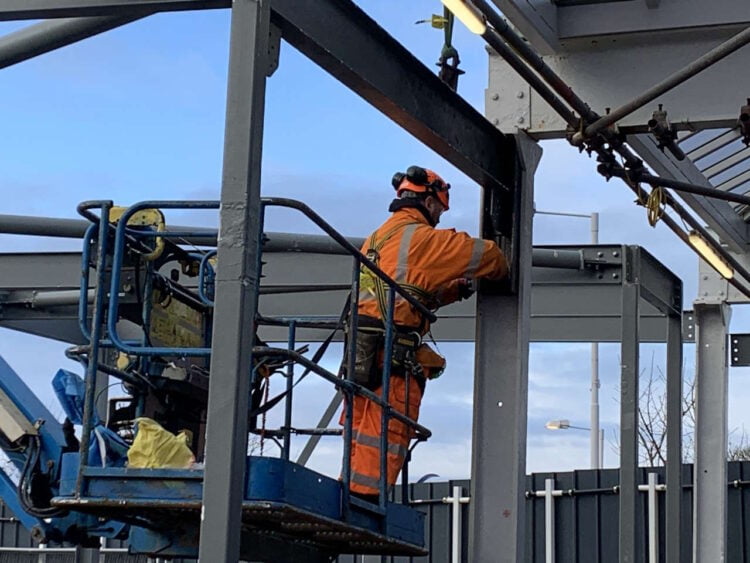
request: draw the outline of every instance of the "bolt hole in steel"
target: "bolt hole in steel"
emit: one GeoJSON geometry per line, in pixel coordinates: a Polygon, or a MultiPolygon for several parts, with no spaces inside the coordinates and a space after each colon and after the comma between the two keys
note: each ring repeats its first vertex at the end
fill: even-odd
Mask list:
{"type": "Polygon", "coordinates": [[[501,401],[500,400],[497,404],[498,407],[502,407],[503,406],[503,402],[501,401]]]}

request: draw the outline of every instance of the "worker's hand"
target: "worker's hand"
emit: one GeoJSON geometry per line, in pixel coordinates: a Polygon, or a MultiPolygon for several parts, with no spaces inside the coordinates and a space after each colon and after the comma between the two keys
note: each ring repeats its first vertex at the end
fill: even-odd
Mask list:
{"type": "Polygon", "coordinates": [[[458,280],[458,292],[459,300],[467,299],[475,293],[476,289],[474,280],[467,278],[463,278],[458,280]]]}

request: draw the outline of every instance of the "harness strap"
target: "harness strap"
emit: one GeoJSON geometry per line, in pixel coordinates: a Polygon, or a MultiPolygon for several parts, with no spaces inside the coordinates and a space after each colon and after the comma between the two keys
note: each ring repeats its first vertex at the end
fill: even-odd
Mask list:
{"type": "MultiPolygon", "coordinates": [[[[406,230],[401,241],[394,279],[404,290],[422,303],[428,308],[436,308],[437,300],[434,294],[415,284],[406,283],[405,279],[407,271],[407,261],[411,238],[415,231],[423,224],[418,221],[398,225],[390,229],[378,239],[375,232],[371,235],[368,244],[367,256],[371,259],[376,266],[380,267],[380,257],[379,252],[387,241],[391,239],[401,228],[406,230]]],[[[374,294],[378,303],[378,307],[383,323],[387,318],[387,293],[388,289],[384,281],[367,270],[366,267],[362,267],[362,274],[370,277],[373,283],[374,294]]],[[[421,315],[420,332],[426,327],[426,320],[421,315]]]]}

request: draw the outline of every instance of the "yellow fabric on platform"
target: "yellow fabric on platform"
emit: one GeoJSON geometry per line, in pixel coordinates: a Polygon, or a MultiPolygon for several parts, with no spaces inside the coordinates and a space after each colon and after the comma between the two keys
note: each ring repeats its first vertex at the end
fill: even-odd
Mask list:
{"type": "Polygon", "coordinates": [[[136,419],[138,430],[132,445],[128,451],[128,467],[135,468],[188,468],[195,460],[194,455],[188,446],[189,436],[184,432],[175,435],[165,429],[154,420],[143,417],[136,419]]]}

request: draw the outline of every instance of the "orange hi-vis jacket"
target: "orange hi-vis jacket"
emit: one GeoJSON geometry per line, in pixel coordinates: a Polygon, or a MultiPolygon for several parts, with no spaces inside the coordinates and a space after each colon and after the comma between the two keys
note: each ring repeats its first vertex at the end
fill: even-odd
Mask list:
{"type": "MultiPolygon", "coordinates": [[[[458,300],[459,280],[463,278],[483,278],[500,279],[508,274],[508,265],[503,253],[494,242],[471,237],[467,234],[450,229],[436,229],[429,224],[425,216],[416,208],[403,208],[398,210],[376,231],[369,237],[362,249],[363,254],[377,252],[377,264],[386,274],[405,287],[431,310],[458,300]]],[[[353,429],[351,449],[351,474],[350,491],[371,496],[379,492],[381,415],[381,407],[360,395],[355,395],[353,401],[353,429]]],[[[424,387],[399,375],[392,375],[389,384],[389,404],[412,420],[417,421],[424,387]]],[[[404,423],[392,418],[388,421],[387,474],[387,486],[394,485],[407,455],[411,433],[404,423]]],[[[358,314],[382,319],[382,297],[378,299],[376,282],[364,267],[360,279],[358,314]]],[[[397,296],[395,301],[394,322],[401,327],[410,327],[424,334],[429,330],[429,324],[403,297],[397,296]]],[[[420,359],[420,350],[429,347],[423,343],[417,351],[417,359],[423,366],[425,379],[429,378],[428,365],[420,359]]],[[[382,387],[373,391],[381,396],[382,387]]]]}
{"type": "MultiPolygon", "coordinates": [[[[376,231],[366,241],[361,250],[366,256],[373,248],[378,254],[378,266],[398,283],[417,290],[416,296],[423,294],[428,297],[420,299],[427,308],[435,309],[458,300],[459,280],[479,278],[501,279],[508,274],[508,264],[502,252],[494,242],[478,238],[472,238],[468,234],[450,229],[437,229],[430,226],[423,214],[417,208],[405,208],[397,211],[376,231]]],[[[359,314],[382,319],[380,307],[376,294],[374,276],[364,267],[360,277],[359,314]]],[[[419,313],[401,296],[397,294],[395,302],[394,323],[403,327],[422,328],[422,335],[430,329],[419,313]]]]}

